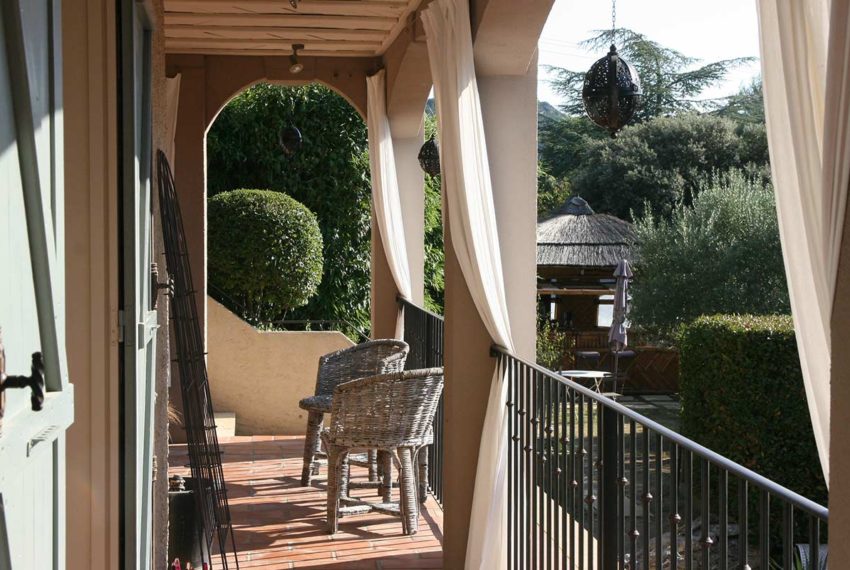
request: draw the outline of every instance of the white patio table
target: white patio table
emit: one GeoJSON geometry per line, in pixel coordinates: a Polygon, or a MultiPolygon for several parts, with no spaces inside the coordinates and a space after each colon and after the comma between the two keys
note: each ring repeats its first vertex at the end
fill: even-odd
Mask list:
{"type": "Polygon", "coordinates": [[[598,393],[602,394],[604,381],[613,377],[610,372],[591,370],[564,370],[557,372],[562,376],[570,379],[579,381],[584,380],[592,382],[592,388],[598,393]]]}

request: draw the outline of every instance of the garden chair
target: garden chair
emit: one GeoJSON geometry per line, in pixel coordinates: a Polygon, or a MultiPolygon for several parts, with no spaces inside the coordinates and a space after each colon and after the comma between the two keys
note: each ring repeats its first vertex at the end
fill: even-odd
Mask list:
{"type": "MultiPolygon", "coordinates": [[[[346,514],[358,514],[373,510],[401,517],[403,534],[410,535],[417,533],[420,499],[417,479],[419,475],[418,458],[420,451],[433,442],[433,421],[443,386],[443,368],[431,368],[385,374],[353,381],[338,386],[334,394],[330,426],[321,433],[328,455],[327,517],[329,533],[334,534],[338,529],[338,518],[346,514]],[[389,496],[384,496],[383,503],[376,504],[348,497],[348,457],[351,452],[364,449],[376,449],[391,457],[399,470],[399,504],[389,503],[389,496]]],[[[384,477],[391,476],[384,470],[384,477]]]]}
{"type": "MultiPolygon", "coordinates": [[[[330,413],[334,389],[341,384],[355,379],[403,370],[409,350],[408,344],[402,341],[393,339],[382,339],[369,341],[320,357],[315,391],[314,395],[300,400],[299,407],[309,413],[305,441],[301,482],[301,486],[309,486],[313,476],[317,475],[322,457],[320,437],[324,413],[330,413]]],[[[367,460],[370,473],[370,480],[377,481],[377,461],[375,451],[369,451],[367,460]]]]}

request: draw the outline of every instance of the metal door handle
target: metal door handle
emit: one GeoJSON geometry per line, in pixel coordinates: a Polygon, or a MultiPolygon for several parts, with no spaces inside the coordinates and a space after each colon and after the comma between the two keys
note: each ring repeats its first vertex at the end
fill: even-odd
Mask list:
{"type": "Polygon", "coordinates": [[[0,371],[0,393],[11,388],[31,388],[32,393],[31,400],[32,411],[39,411],[42,409],[44,400],[44,360],[41,352],[36,352],[32,354],[31,376],[6,376],[0,371]]]}

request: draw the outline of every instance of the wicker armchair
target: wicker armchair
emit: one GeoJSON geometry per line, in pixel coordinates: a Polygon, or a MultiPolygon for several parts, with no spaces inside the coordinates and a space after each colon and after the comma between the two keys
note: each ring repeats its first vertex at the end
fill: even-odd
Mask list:
{"type": "MultiPolygon", "coordinates": [[[[403,370],[409,350],[408,344],[399,340],[390,339],[386,340],[373,340],[320,357],[316,385],[315,394],[300,401],[298,406],[308,412],[308,421],[305,442],[301,486],[309,486],[314,475],[318,474],[321,452],[319,435],[322,428],[323,414],[331,412],[331,403],[334,390],[338,385],[355,379],[403,370]]],[[[369,452],[370,479],[377,480],[377,467],[374,452],[369,452]]]]}
{"type": "Polygon", "coordinates": [[[338,529],[338,517],[347,514],[357,514],[372,510],[401,516],[403,533],[407,535],[415,534],[418,528],[419,502],[417,478],[419,451],[433,442],[433,420],[443,387],[443,368],[433,368],[380,375],[353,381],[338,386],[334,392],[330,427],[321,432],[328,454],[327,508],[329,533],[334,534],[338,529]],[[379,505],[347,497],[347,459],[352,450],[377,449],[394,460],[400,472],[400,502],[396,505],[388,502],[388,497],[379,505]],[[340,508],[340,502],[347,506],[340,508]]]}

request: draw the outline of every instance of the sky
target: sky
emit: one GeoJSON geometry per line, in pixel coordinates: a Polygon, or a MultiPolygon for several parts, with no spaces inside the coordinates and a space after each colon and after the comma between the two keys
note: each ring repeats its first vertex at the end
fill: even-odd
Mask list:
{"type": "MultiPolygon", "coordinates": [[[[632,29],[663,45],[707,63],[716,60],[759,55],[758,21],[755,0],[618,0],[617,5],[617,26],[632,29]]],[[[545,66],[555,66],[584,71],[606,53],[588,53],[576,44],[592,35],[595,30],[611,27],[611,0],[556,0],[539,43],[539,99],[557,105],[563,101],[550,87],[545,66]]],[[[727,81],[704,93],[703,97],[718,97],[732,94],[760,73],[758,61],[730,72],[727,81]]]]}

